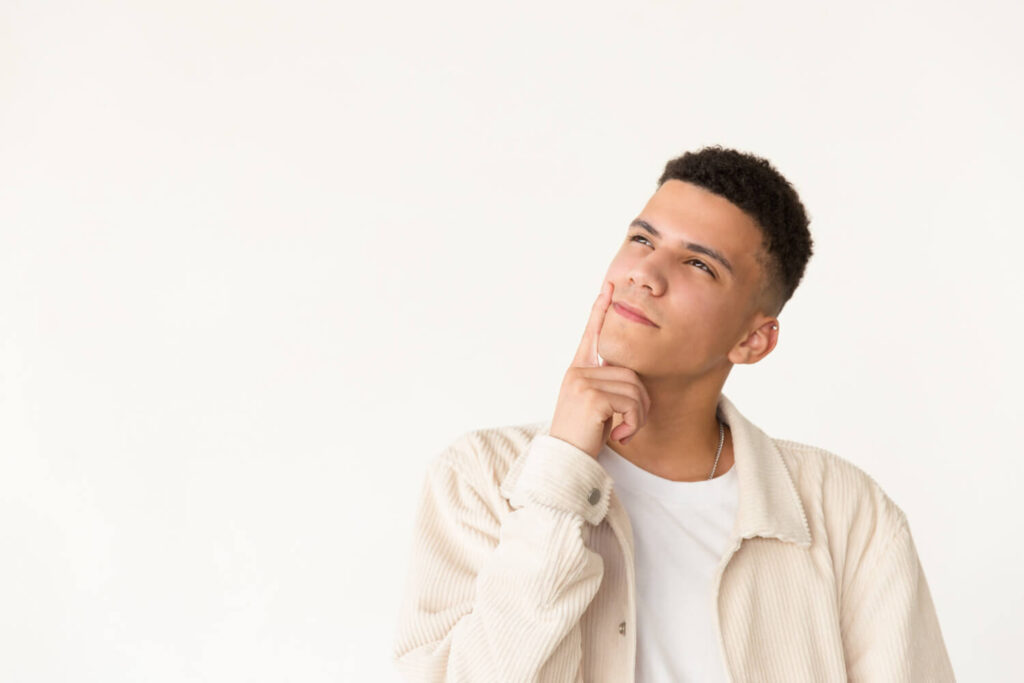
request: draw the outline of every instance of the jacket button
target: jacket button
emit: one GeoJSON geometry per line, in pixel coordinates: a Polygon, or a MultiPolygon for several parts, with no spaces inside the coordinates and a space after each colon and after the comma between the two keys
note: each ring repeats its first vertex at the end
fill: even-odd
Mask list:
{"type": "Polygon", "coordinates": [[[626,627],[626,623],[622,622],[619,626],[619,633],[623,635],[625,634],[626,627]]]}
{"type": "Polygon", "coordinates": [[[600,500],[601,494],[600,489],[594,488],[590,493],[588,500],[592,504],[596,504],[600,500]]]}

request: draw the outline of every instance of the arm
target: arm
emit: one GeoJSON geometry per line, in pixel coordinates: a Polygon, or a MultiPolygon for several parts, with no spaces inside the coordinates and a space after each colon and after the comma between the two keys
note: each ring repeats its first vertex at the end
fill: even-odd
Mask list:
{"type": "Polygon", "coordinates": [[[442,682],[491,682],[578,681],[582,651],[580,619],[599,588],[603,574],[603,558],[585,546],[581,533],[584,523],[598,524],[607,512],[612,480],[596,460],[563,440],[541,433],[530,443],[524,465],[510,499],[512,511],[494,509],[480,485],[466,476],[452,458],[438,458],[428,467],[414,528],[411,562],[393,652],[393,663],[407,680],[442,682]],[[595,487],[601,495],[590,497],[595,487]]]}
{"type": "Polygon", "coordinates": [[[900,512],[895,532],[872,544],[865,555],[866,565],[855,575],[845,593],[841,623],[849,681],[898,681],[902,683],[942,683],[956,681],[943,639],[931,595],[906,518],[900,512]]]}

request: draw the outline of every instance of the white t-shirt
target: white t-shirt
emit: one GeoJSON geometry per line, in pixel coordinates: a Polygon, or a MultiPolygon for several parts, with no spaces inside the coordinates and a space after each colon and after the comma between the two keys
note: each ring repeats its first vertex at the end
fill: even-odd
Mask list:
{"type": "Polygon", "coordinates": [[[614,481],[613,488],[628,512],[635,541],[637,604],[637,640],[636,683],[651,683],[665,681],[726,682],[728,678],[722,661],[712,611],[713,575],[726,550],[738,503],[738,484],[735,463],[726,473],[709,480],[694,482],[677,482],[657,476],[631,463],[606,444],[597,459],[614,481]]]}

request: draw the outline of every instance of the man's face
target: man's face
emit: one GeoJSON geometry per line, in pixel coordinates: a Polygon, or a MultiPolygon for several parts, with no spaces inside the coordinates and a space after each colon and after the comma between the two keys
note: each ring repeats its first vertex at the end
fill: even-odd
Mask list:
{"type": "Polygon", "coordinates": [[[669,179],[657,190],[627,230],[605,276],[615,287],[598,341],[598,354],[610,364],[628,367],[644,376],[699,376],[724,363],[731,349],[749,333],[754,320],[753,297],[760,283],[761,269],[754,257],[761,250],[762,233],[753,220],[726,199],[693,184],[669,179]],[[657,327],[625,318],[614,306],[618,301],[640,309],[657,327]],[[705,246],[723,257],[731,268],[699,249],[705,246]]]}

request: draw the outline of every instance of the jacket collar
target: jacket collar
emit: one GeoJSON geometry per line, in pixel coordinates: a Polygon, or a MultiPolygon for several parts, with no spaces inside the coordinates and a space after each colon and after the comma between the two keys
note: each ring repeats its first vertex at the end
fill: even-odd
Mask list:
{"type": "MultiPolygon", "coordinates": [[[[731,430],[734,453],[734,465],[737,469],[738,481],[738,497],[737,514],[733,529],[734,540],[757,536],[769,537],[807,547],[811,545],[811,536],[805,512],[794,482],[780,450],[772,438],[742,415],[724,393],[719,394],[718,413],[731,430]]],[[[509,499],[524,462],[525,449],[514,460],[501,484],[501,493],[509,499]]],[[[548,434],[551,420],[539,424],[537,434],[548,434]]]]}
{"type": "Polygon", "coordinates": [[[735,538],[770,537],[806,547],[811,545],[811,536],[804,508],[795,484],[779,448],[773,439],[742,415],[735,406],[724,394],[720,394],[718,406],[720,415],[729,426],[732,434],[735,465],[737,469],[739,498],[734,533],[735,538]]]}

